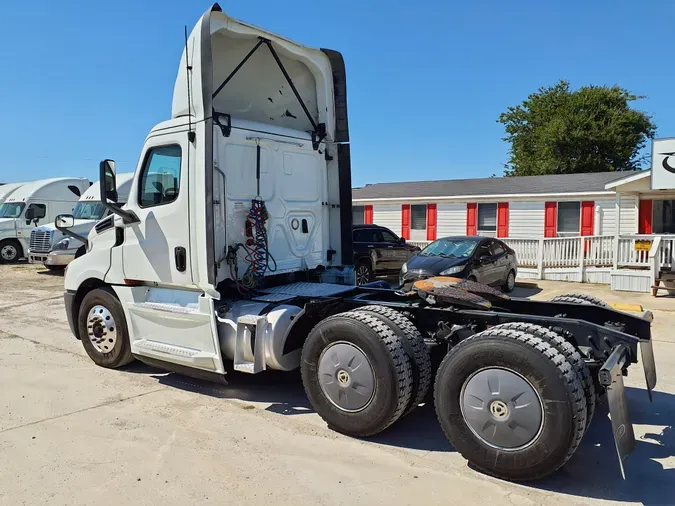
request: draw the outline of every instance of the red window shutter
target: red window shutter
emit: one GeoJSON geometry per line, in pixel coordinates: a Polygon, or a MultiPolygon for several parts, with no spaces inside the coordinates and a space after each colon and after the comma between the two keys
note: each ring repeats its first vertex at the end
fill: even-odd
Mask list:
{"type": "Polygon", "coordinates": [[[557,233],[557,202],[545,202],[545,216],[544,233],[544,237],[556,237],[557,233]]]}
{"type": "Polygon", "coordinates": [[[652,220],[653,200],[639,200],[639,234],[652,234],[652,220]]]}
{"type": "Polygon", "coordinates": [[[368,205],[364,206],[364,224],[373,224],[373,206],[371,205],[368,205]]]}
{"type": "Polygon", "coordinates": [[[410,228],[411,206],[408,204],[403,204],[402,207],[402,228],[401,233],[402,237],[409,241],[410,238],[410,228]]]}
{"type": "Polygon", "coordinates": [[[509,202],[498,202],[497,219],[497,237],[502,238],[508,237],[509,219],[509,202]]]}
{"type": "Polygon", "coordinates": [[[581,201],[581,236],[590,236],[594,235],[594,223],[595,205],[594,201],[581,201]]]}
{"type": "Polygon", "coordinates": [[[467,203],[467,236],[477,236],[477,203],[467,203]]]}
{"type": "Polygon", "coordinates": [[[432,241],[436,240],[437,232],[437,204],[427,204],[427,240],[432,241]]]}

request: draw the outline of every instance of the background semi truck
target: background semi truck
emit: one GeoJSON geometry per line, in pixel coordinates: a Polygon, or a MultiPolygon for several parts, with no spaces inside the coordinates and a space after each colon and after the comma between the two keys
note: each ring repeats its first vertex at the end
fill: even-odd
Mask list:
{"type": "Polygon", "coordinates": [[[0,208],[5,200],[15,191],[25,183],[9,183],[0,186],[0,208]]]}
{"type": "MultiPolygon", "coordinates": [[[[96,183],[89,187],[79,199],[72,214],[73,222],[63,230],[59,230],[56,222],[33,228],[30,235],[28,257],[29,263],[41,263],[51,270],[63,270],[76,256],[80,256],[86,252],[86,244],[81,239],[86,237],[97,222],[110,215],[110,211],[100,200],[100,184],[96,183]]],[[[118,204],[121,206],[125,204],[129,193],[133,173],[118,174],[118,204]]]]}
{"type": "Polygon", "coordinates": [[[172,371],[225,383],[228,371],[256,374],[269,369],[288,371],[300,368],[304,387],[313,409],[335,430],[359,438],[380,433],[427,400],[431,387],[438,419],[451,444],[478,469],[498,477],[519,480],[540,478],[560,468],[575,452],[595,412],[598,397],[606,393],[620,462],[630,453],[635,442],[621,378],[640,353],[649,392],[656,382],[649,312],[639,317],[617,311],[592,298],[568,295],[549,302],[512,298],[481,284],[449,277],[417,281],[410,292],[398,292],[379,282],[355,287],[353,270],[350,155],[344,62],[337,51],[312,49],[224,15],[217,4],[204,14],[187,38],[174,89],[172,118],[155,126],[145,140],[124,210],[115,204],[119,188],[112,159],[100,164],[101,201],[116,215],[91,229],[87,254],[74,260],[66,271],[64,300],[71,329],[96,365],[119,368],[136,359],[172,371]]]}
{"type": "Polygon", "coordinates": [[[28,255],[30,236],[32,229],[40,224],[53,222],[56,216],[63,213],[72,213],[78,200],[91,184],[86,178],[69,178],[65,177],[40,180],[23,184],[8,196],[0,208],[0,262],[12,263],[28,255]]]}

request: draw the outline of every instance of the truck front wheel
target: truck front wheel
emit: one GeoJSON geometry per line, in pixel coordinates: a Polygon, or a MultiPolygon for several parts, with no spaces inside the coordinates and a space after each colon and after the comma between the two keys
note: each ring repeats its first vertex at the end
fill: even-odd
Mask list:
{"type": "Polygon", "coordinates": [[[128,331],[126,322],[121,304],[111,289],[105,287],[95,289],[85,295],[80,306],[78,316],[78,331],[85,350],[89,356],[97,365],[108,368],[119,368],[135,360],[131,354],[128,331]]]}
{"type": "Polygon", "coordinates": [[[541,478],[560,468],[575,452],[583,436],[586,423],[586,404],[582,387],[576,373],[564,356],[549,343],[535,336],[514,330],[495,327],[470,337],[453,348],[444,359],[438,371],[435,384],[435,405],[438,418],[446,435],[455,448],[475,467],[488,474],[507,480],[529,480],[541,478]]]}
{"type": "Polygon", "coordinates": [[[21,256],[22,248],[19,242],[12,239],[0,241],[0,263],[16,263],[21,256]]]}
{"type": "Polygon", "coordinates": [[[380,432],[395,422],[410,404],[413,385],[413,378],[410,359],[398,334],[380,318],[366,312],[346,312],[322,320],[310,333],[302,350],[301,369],[303,384],[311,405],[333,430],[355,437],[371,436],[380,432]]]}

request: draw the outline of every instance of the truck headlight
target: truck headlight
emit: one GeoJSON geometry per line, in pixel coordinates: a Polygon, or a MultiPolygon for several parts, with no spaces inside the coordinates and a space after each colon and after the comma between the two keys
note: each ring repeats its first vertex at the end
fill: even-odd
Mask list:
{"type": "Polygon", "coordinates": [[[408,270],[407,263],[404,263],[402,266],[401,270],[401,274],[406,274],[408,270]]]}
{"type": "Polygon", "coordinates": [[[54,249],[61,250],[67,250],[69,247],[70,243],[70,239],[68,238],[64,238],[57,243],[55,244],[54,249]]]}
{"type": "Polygon", "coordinates": [[[464,268],[463,264],[462,266],[457,266],[451,267],[440,272],[440,275],[448,275],[455,274],[461,272],[464,268]]]}

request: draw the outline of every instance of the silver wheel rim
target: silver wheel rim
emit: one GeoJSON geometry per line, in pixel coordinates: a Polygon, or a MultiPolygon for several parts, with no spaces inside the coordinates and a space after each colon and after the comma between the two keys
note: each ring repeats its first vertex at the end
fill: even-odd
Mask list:
{"type": "Polygon", "coordinates": [[[514,276],[513,272],[510,272],[507,278],[507,286],[509,290],[512,290],[514,288],[515,284],[515,274],[514,276]]]}
{"type": "Polygon", "coordinates": [[[543,405],[537,392],[529,381],[516,372],[501,368],[487,368],[474,373],[463,385],[460,395],[460,406],[464,420],[476,437],[489,446],[506,451],[520,450],[533,444],[541,433],[544,418],[543,405]]]}
{"type": "Polygon", "coordinates": [[[363,351],[352,343],[344,342],[335,342],[328,346],[321,354],[318,367],[319,383],[324,394],[340,410],[348,412],[357,412],[366,408],[372,400],[375,392],[375,380],[373,368],[369,360],[363,351]]]}
{"type": "Polygon", "coordinates": [[[105,307],[101,305],[96,305],[88,312],[87,322],[88,336],[91,342],[97,351],[103,354],[111,353],[116,344],[118,336],[117,325],[111,312],[105,307]]]}
{"type": "Polygon", "coordinates": [[[16,258],[17,254],[17,250],[15,246],[10,244],[6,244],[8,245],[3,246],[0,251],[0,255],[4,261],[12,261],[16,258]]]}
{"type": "Polygon", "coordinates": [[[356,279],[357,285],[361,285],[367,283],[369,280],[369,270],[367,266],[366,265],[362,265],[357,268],[356,277],[356,279]]]}

